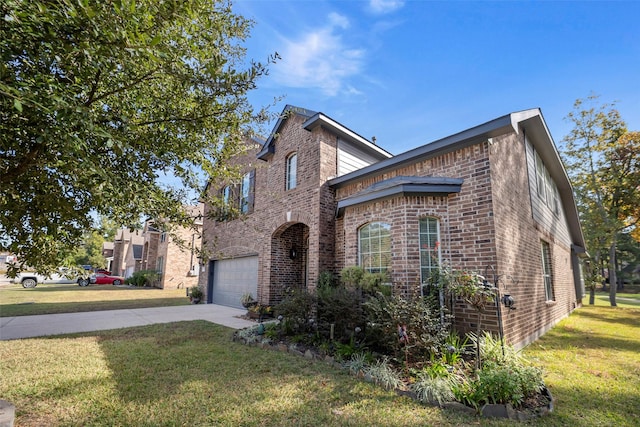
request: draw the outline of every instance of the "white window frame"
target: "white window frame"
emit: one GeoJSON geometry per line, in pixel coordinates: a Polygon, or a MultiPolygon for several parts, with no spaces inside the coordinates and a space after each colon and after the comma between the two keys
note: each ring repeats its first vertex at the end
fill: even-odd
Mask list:
{"type": "Polygon", "coordinates": [[[434,271],[438,271],[441,265],[440,224],[439,218],[428,216],[420,218],[419,223],[419,228],[418,232],[419,236],[420,267],[421,281],[422,284],[427,284],[434,271]],[[435,232],[432,231],[433,222],[435,222],[435,232]],[[426,224],[426,232],[423,228],[423,224],[426,224]]]}
{"type": "Polygon", "coordinates": [[[391,248],[391,224],[379,221],[364,224],[358,231],[358,261],[360,266],[366,271],[372,273],[382,273],[389,272],[391,268],[392,257],[391,248]]]}
{"type": "Polygon", "coordinates": [[[555,299],[554,291],[553,286],[553,272],[552,263],[551,250],[550,246],[548,242],[541,240],[541,254],[542,264],[543,280],[545,291],[545,295],[546,301],[554,301],[555,299]]]}

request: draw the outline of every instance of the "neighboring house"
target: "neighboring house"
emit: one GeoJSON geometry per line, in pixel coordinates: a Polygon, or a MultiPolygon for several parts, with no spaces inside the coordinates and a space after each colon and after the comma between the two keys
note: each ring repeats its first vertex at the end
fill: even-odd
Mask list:
{"type": "Polygon", "coordinates": [[[142,270],[143,244],[145,236],[144,235],[138,236],[132,238],[131,242],[128,246],[124,261],[125,267],[123,276],[126,278],[131,277],[135,273],[142,270]]]}
{"type": "MultiPolygon", "coordinates": [[[[419,290],[433,271],[443,265],[484,273],[492,283],[496,274],[501,294],[511,294],[517,310],[503,312],[502,319],[506,341],[519,347],[533,341],[579,305],[584,292],[579,258],[586,252],[570,183],[539,108],[510,114],[396,156],[389,153],[324,114],[287,106],[271,135],[262,145],[249,143],[247,154],[236,159],[246,173],[240,183],[210,183],[209,188],[238,210],[237,217],[217,207],[205,205],[203,247],[208,257],[199,277],[208,301],[236,307],[243,292],[251,292],[263,303],[274,304],[281,300],[287,287],[314,289],[319,274],[325,270],[337,273],[346,266],[359,265],[371,272],[388,271],[395,291],[408,294],[419,290]]],[[[475,329],[476,313],[458,301],[454,308],[459,329],[475,329]]],[[[488,313],[481,322],[491,329],[498,330],[498,317],[488,313]]]]}
{"type": "Polygon", "coordinates": [[[199,264],[199,254],[201,243],[202,216],[204,208],[203,204],[186,207],[194,223],[194,228],[179,227],[173,231],[174,237],[169,233],[163,231],[155,221],[147,221],[144,230],[144,244],[142,260],[142,270],[154,270],[160,273],[160,279],[157,287],[165,289],[172,289],[190,287],[198,284],[199,264]]]}
{"type": "Polygon", "coordinates": [[[143,241],[141,230],[130,230],[126,228],[123,228],[116,231],[116,233],[113,244],[113,259],[111,267],[111,271],[113,275],[122,276],[126,277],[127,267],[127,256],[131,253],[133,258],[133,254],[130,248],[132,244],[140,245],[143,241]]]}
{"type": "Polygon", "coordinates": [[[105,260],[105,266],[106,270],[111,271],[113,262],[114,246],[114,242],[103,242],[102,254],[105,260]]]}
{"type": "Polygon", "coordinates": [[[194,206],[188,206],[187,210],[194,223],[194,228],[177,227],[173,232],[173,236],[169,233],[164,231],[158,221],[147,220],[142,231],[130,232],[126,229],[118,230],[114,244],[114,260],[113,265],[121,265],[121,269],[112,273],[122,275],[126,278],[132,276],[136,271],[151,270],[159,273],[159,279],[155,286],[164,289],[170,289],[183,288],[197,285],[199,270],[199,254],[201,243],[201,236],[203,205],[194,206]],[[124,255],[119,255],[122,250],[124,255]],[[122,262],[118,261],[122,258],[122,262]]]}

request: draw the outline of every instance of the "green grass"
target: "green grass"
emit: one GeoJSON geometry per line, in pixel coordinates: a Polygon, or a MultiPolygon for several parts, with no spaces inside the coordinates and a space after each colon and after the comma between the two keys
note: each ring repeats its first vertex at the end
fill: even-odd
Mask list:
{"type": "Polygon", "coordinates": [[[0,288],[0,317],[6,317],[30,315],[123,309],[183,305],[189,304],[185,289],[168,289],[116,287],[108,285],[93,285],[86,287],[80,287],[74,284],[62,285],[40,285],[35,288],[27,289],[23,288],[18,283],[0,288]]]}
{"type": "MultiPolygon", "coordinates": [[[[360,381],[331,366],[282,353],[242,345],[230,341],[232,330],[202,321],[195,321],[54,337],[0,342],[0,396],[17,406],[16,426],[93,426],[110,425],[151,426],[366,426],[374,425],[397,426],[452,425],[513,426],[513,421],[480,419],[421,405],[410,399],[360,381]]],[[[551,415],[519,425],[552,426],[640,426],[640,309],[588,306],[577,311],[525,350],[526,355],[545,370],[545,380],[556,400],[555,410],[551,415]]]]}
{"type": "MultiPolygon", "coordinates": [[[[623,307],[640,308],[640,294],[634,293],[624,293],[618,292],[616,296],[616,303],[618,307],[623,307]]],[[[597,291],[595,295],[595,305],[604,306],[610,306],[609,297],[609,293],[607,292],[597,291]]],[[[584,300],[583,298],[583,303],[587,304],[589,299],[588,294],[584,300]]]]}
{"type": "Polygon", "coordinates": [[[34,339],[0,342],[0,371],[4,373],[0,386],[0,396],[12,402],[17,408],[16,425],[58,425],[197,426],[359,426],[463,425],[474,422],[473,418],[443,412],[436,408],[422,406],[409,399],[360,381],[324,363],[309,361],[303,358],[230,342],[231,330],[202,320],[46,339],[34,339]]]}

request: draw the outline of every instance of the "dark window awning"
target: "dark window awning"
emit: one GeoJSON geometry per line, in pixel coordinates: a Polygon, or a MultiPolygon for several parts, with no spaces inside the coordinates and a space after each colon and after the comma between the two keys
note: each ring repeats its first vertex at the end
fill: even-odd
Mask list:
{"type": "Polygon", "coordinates": [[[338,202],[336,215],[339,217],[344,213],[345,208],[356,205],[373,201],[392,197],[408,195],[417,196],[445,196],[452,193],[459,193],[463,182],[463,178],[435,177],[397,176],[374,184],[369,187],[338,202]]]}

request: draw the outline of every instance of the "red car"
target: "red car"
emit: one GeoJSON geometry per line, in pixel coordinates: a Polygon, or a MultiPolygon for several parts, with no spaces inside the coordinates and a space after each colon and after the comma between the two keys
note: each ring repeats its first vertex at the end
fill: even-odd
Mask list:
{"type": "Polygon", "coordinates": [[[93,284],[105,284],[120,285],[124,283],[125,279],[120,276],[114,276],[104,273],[100,272],[91,276],[90,281],[93,284]]]}

